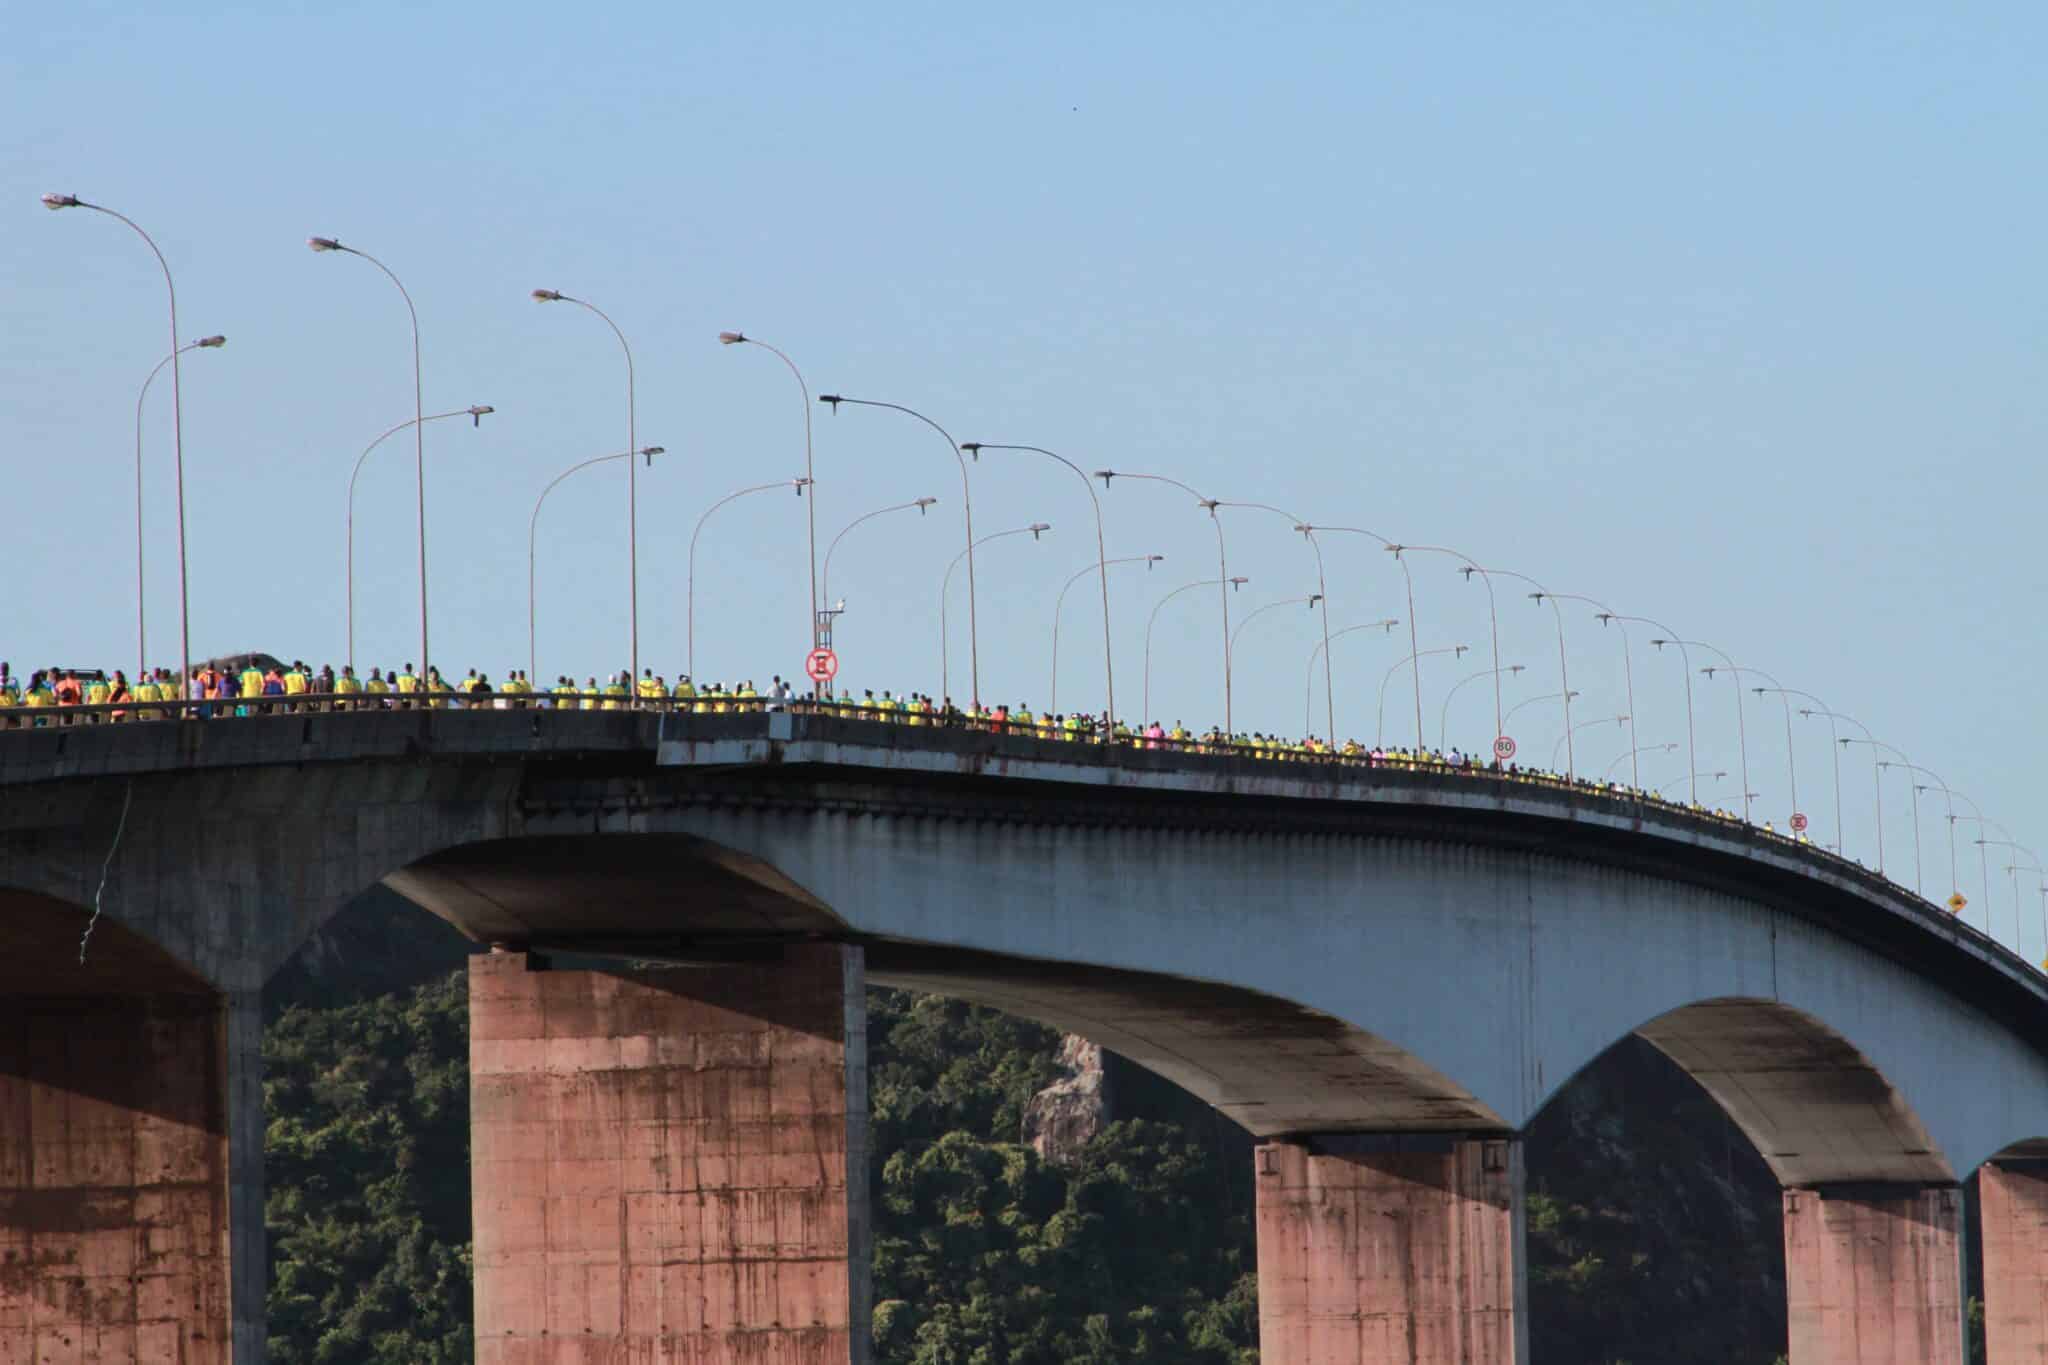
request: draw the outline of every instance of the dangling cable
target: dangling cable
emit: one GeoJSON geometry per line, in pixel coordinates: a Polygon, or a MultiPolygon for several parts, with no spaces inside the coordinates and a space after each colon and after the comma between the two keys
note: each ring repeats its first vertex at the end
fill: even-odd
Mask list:
{"type": "Polygon", "coordinates": [[[127,782],[123,805],[112,845],[103,864],[102,874],[94,896],[92,913],[81,938],[79,961],[81,967],[85,963],[88,945],[101,911],[102,901],[111,865],[125,830],[125,823],[132,802],[133,778],[127,782]]]}

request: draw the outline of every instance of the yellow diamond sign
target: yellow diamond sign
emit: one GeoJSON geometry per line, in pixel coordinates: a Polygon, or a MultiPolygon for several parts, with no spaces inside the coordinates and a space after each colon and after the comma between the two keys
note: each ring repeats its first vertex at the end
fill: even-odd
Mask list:
{"type": "Polygon", "coordinates": [[[1953,913],[1960,913],[1968,903],[1965,897],[1959,892],[1954,892],[1946,903],[1953,913]]]}

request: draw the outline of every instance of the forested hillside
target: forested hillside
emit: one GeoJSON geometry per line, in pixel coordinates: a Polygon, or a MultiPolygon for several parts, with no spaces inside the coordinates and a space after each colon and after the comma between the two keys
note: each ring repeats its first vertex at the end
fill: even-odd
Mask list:
{"type": "MultiPolygon", "coordinates": [[[[877,1360],[892,1365],[1102,1365],[1117,1361],[1245,1365],[1258,1359],[1251,1159],[1244,1134],[1162,1081],[1140,1076],[1116,1087],[1108,1124],[1053,1163],[1022,1141],[1029,1101],[1061,1078],[1058,1036],[1027,1022],[937,998],[877,990],[870,995],[877,1360]]],[[[459,969],[407,991],[355,1000],[333,971],[284,980],[310,1006],[277,999],[266,1037],[272,1353],[279,1365],[465,1363],[471,1358],[465,982],[459,969]]],[[[1759,1160],[1710,1102],[1652,1048],[1630,1042],[1575,1080],[1528,1135],[1532,1339],[1538,1365],[1769,1365],[1783,1349],[1782,1267],[1776,1186],[1759,1160]]]]}

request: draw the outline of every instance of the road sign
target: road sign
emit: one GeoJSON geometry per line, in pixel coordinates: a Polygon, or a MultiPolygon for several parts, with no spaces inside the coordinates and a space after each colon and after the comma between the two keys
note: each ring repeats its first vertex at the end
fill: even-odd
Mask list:
{"type": "Polygon", "coordinates": [[[1965,897],[1959,892],[1954,892],[1946,903],[1953,913],[1959,914],[1965,908],[1968,903],[1965,897]]]}
{"type": "Polygon", "coordinates": [[[1497,759],[1503,762],[1511,760],[1517,751],[1517,745],[1511,737],[1503,735],[1494,740],[1493,751],[1497,759]]]}
{"type": "Polygon", "coordinates": [[[1804,813],[1795,813],[1791,816],[1790,827],[1796,833],[1803,833],[1809,826],[1808,818],[1804,813]]]}
{"type": "Polygon", "coordinates": [[[839,667],[839,663],[835,652],[828,648],[819,648],[811,652],[807,658],[805,668],[807,675],[816,683],[825,683],[835,677],[839,667]]]}

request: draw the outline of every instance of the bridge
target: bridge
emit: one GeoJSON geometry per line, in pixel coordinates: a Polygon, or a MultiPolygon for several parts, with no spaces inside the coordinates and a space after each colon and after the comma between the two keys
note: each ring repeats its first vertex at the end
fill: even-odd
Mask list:
{"type": "Polygon", "coordinates": [[[264,1349],[260,988],[311,932],[370,885],[387,884],[493,950],[471,959],[472,1164],[478,1361],[864,1361],[869,1320],[863,985],[927,989],[1012,1011],[1097,1041],[1199,1095],[1256,1136],[1262,1358],[1277,1365],[1527,1361],[1520,1133],[1569,1079],[1631,1033],[1662,1049],[1728,1112],[1782,1182],[1793,1365],[1963,1360],[1963,1181],[1978,1175],[1990,1360],[2048,1355],[2048,987],[2029,963],[1951,914],[1824,850],[1643,796],[1467,769],[1260,758],[1194,746],[1112,746],[757,706],[723,714],[645,711],[384,711],[13,731],[0,737],[0,987],[0,1358],[258,1362],[264,1349]]]}

